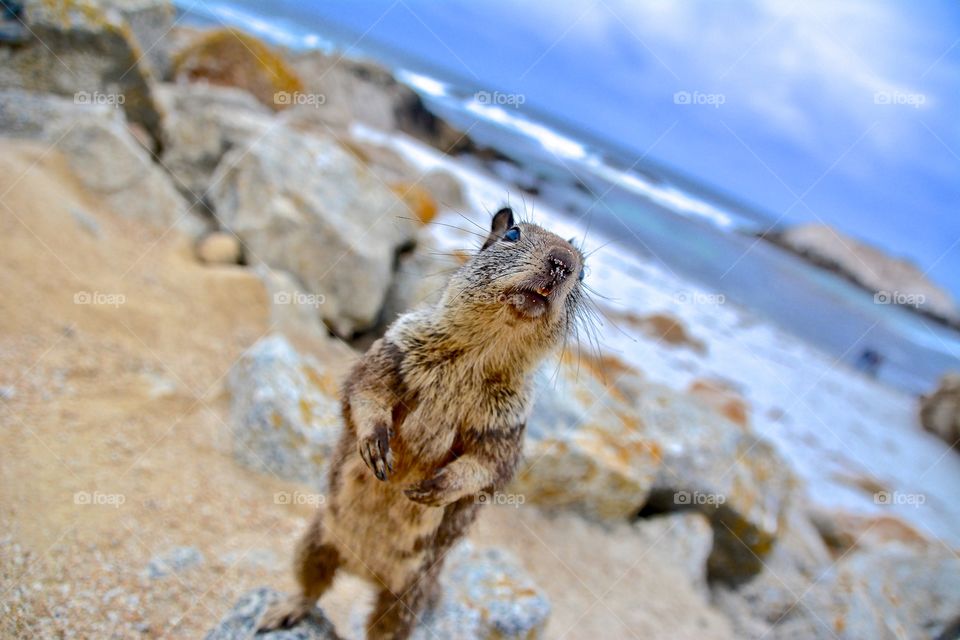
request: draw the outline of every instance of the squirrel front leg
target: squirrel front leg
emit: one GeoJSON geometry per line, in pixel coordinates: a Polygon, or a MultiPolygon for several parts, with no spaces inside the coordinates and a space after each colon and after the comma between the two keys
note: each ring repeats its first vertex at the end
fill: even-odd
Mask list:
{"type": "Polygon", "coordinates": [[[509,428],[491,429],[472,438],[472,442],[467,442],[465,454],[441,468],[432,476],[405,489],[404,494],[414,502],[430,506],[445,506],[463,498],[502,486],[511,480],[520,457],[524,424],[509,428]]]}
{"type": "Polygon", "coordinates": [[[357,433],[358,452],[365,463],[380,481],[387,481],[388,472],[393,472],[393,454],[390,447],[390,440],[394,435],[392,427],[391,411],[382,405],[381,399],[369,394],[362,394],[351,398],[351,412],[357,433]]]}
{"type": "Polygon", "coordinates": [[[393,437],[393,406],[402,399],[398,391],[404,387],[400,367],[404,355],[397,346],[381,339],[375,343],[351,373],[346,385],[347,412],[356,432],[359,455],[379,480],[386,481],[394,466],[394,459],[389,440],[393,437]]]}

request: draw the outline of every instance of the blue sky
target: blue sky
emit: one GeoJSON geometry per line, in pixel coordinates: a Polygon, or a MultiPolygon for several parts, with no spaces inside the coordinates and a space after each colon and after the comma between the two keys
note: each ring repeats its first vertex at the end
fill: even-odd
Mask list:
{"type": "Polygon", "coordinates": [[[910,2],[801,0],[681,1],[576,0],[543,2],[390,0],[306,3],[282,0],[276,4],[293,12],[308,11],[372,40],[390,44],[479,85],[523,95],[526,103],[674,168],[753,205],[784,222],[825,222],[913,260],[960,299],[960,3],[945,1],[910,2]],[[676,92],[685,92],[702,104],[676,104],[676,92]]]}

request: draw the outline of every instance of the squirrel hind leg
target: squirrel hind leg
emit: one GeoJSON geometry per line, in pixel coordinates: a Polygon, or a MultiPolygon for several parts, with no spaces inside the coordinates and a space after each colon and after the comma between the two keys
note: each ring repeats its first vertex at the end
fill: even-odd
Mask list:
{"type": "Polygon", "coordinates": [[[315,605],[317,601],[330,586],[341,563],[340,553],[333,546],[323,542],[322,519],[319,514],[298,543],[294,559],[294,572],[300,587],[300,593],[286,598],[273,605],[264,615],[258,626],[258,631],[268,631],[289,628],[295,625],[308,615],[315,605]]]}

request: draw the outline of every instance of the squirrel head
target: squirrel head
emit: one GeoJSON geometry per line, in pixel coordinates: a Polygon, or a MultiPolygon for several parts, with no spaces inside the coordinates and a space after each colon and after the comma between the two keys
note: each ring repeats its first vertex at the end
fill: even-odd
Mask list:
{"type": "Polygon", "coordinates": [[[515,221],[512,209],[504,207],[494,215],[490,232],[480,250],[454,274],[439,305],[467,326],[483,325],[488,332],[505,331],[520,337],[539,339],[545,348],[559,344],[575,324],[583,301],[584,255],[570,242],[535,224],[515,221]]]}

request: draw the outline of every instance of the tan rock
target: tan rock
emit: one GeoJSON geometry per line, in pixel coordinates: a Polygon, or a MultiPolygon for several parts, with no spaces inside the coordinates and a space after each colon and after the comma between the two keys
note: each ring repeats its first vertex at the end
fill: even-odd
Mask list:
{"type": "Polygon", "coordinates": [[[721,380],[711,379],[697,379],[692,382],[689,388],[691,395],[717,410],[731,421],[743,427],[747,427],[749,423],[749,408],[747,403],[739,393],[727,383],[721,380]]]}
{"type": "Polygon", "coordinates": [[[238,239],[235,235],[225,232],[213,232],[203,237],[197,244],[197,255],[200,260],[209,264],[239,264],[242,257],[242,248],[238,239]]]}
{"type": "Polygon", "coordinates": [[[191,44],[177,51],[172,63],[172,74],[178,81],[195,82],[200,81],[217,85],[237,87],[251,93],[263,104],[275,110],[282,110],[295,103],[303,93],[303,84],[297,73],[280,54],[252,35],[233,29],[214,29],[200,34],[191,44]]]}
{"type": "Polygon", "coordinates": [[[438,207],[436,202],[428,189],[418,183],[397,183],[390,186],[395,194],[403,200],[419,222],[422,224],[426,224],[432,221],[436,215],[438,207]]]}

